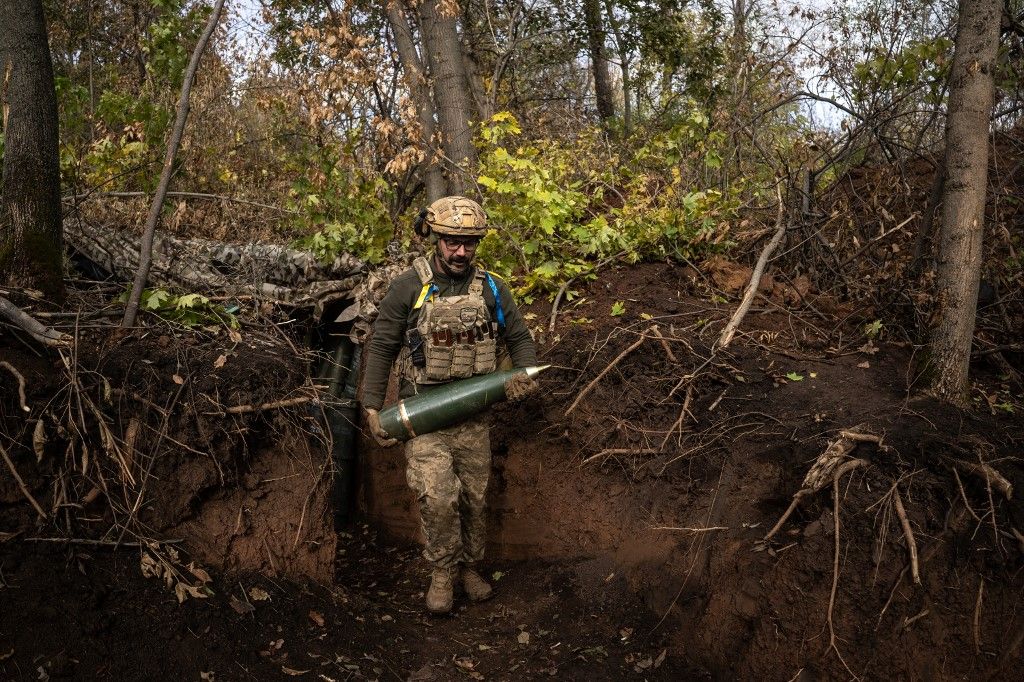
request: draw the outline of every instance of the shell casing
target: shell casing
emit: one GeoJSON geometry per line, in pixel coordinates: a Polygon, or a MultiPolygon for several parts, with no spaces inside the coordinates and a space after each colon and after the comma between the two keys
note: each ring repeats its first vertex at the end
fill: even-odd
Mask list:
{"type": "Polygon", "coordinates": [[[532,378],[550,366],[544,365],[496,372],[429,387],[416,395],[400,400],[397,404],[380,411],[379,415],[381,428],[394,438],[405,440],[450,426],[484,410],[493,404],[506,400],[505,383],[515,374],[523,372],[532,378]]]}

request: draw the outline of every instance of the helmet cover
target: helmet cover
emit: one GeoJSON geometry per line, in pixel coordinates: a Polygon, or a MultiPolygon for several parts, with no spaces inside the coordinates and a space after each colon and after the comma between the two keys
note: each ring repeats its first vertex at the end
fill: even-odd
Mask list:
{"type": "Polygon", "coordinates": [[[455,195],[442,198],[435,201],[427,208],[426,222],[434,234],[442,235],[483,237],[486,233],[486,216],[483,210],[477,202],[464,196],[455,195]]]}

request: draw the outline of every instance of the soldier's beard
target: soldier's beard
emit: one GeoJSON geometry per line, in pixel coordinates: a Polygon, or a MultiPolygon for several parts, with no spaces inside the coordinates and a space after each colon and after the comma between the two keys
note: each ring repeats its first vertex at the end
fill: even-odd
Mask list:
{"type": "Polygon", "coordinates": [[[446,258],[442,252],[438,251],[436,256],[442,270],[450,277],[458,278],[464,276],[469,269],[472,259],[471,257],[453,255],[446,258]]]}

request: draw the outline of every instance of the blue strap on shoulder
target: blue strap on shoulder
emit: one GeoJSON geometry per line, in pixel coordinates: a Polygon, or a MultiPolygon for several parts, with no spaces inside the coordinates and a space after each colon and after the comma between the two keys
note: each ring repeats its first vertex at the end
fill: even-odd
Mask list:
{"type": "Polygon", "coordinates": [[[504,330],[505,326],[505,318],[498,288],[494,280],[488,271],[484,271],[485,278],[495,298],[496,316],[500,330],[504,330]]]}

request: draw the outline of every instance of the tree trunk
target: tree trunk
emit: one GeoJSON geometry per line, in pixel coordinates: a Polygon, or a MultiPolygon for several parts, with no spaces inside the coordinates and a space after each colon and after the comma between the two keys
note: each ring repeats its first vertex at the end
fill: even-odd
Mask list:
{"type": "Polygon", "coordinates": [[[993,102],[994,78],[1002,5],[998,0],[960,0],[958,26],[951,77],[946,132],[945,180],[937,286],[938,323],[931,338],[932,389],[939,397],[961,404],[967,400],[969,360],[974,328],[981,266],[987,175],[989,123],[993,102]]]}
{"type": "Polygon", "coordinates": [[[592,65],[598,114],[603,124],[614,116],[614,109],[608,64],[605,54],[605,33],[600,4],[600,0],[583,0],[584,19],[587,28],[588,44],[592,65]]]}
{"type": "Polygon", "coordinates": [[[449,161],[448,178],[450,191],[464,193],[474,186],[477,157],[472,142],[471,124],[473,105],[470,95],[460,40],[456,26],[456,19],[459,13],[455,0],[421,0],[418,8],[421,24],[423,44],[432,77],[434,96],[443,143],[449,161]]]}
{"type": "Polygon", "coordinates": [[[422,62],[415,46],[404,3],[400,0],[388,0],[387,5],[387,14],[403,68],[405,80],[416,108],[425,154],[423,172],[428,202],[432,202],[444,196],[448,193],[441,166],[436,162],[436,136],[435,111],[422,62]]]}
{"type": "Polygon", "coordinates": [[[621,23],[615,17],[612,0],[605,0],[605,10],[614,35],[619,56],[622,79],[623,103],[623,125],[624,133],[627,137],[632,131],[632,105],[631,96],[632,86],[629,53],[622,31],[621,23]]]}
{"type": "Polygon", "coordinates": [[[194,49],[185,73],[176,111],[174,126],[171,133],[160,178],[143,233],[139,265],[128,300],[121,327],[130,327],[134,325],[142,294],[148,278],[150,268],[155,230],[158,223],[173,171],[176,157],[190,108],[189,99],[192,85],[203,53],[217,25],[225,0],[216,0],[203,33],[194,49]]]}
{"type": "Polygon", "coordinates": [[[0,98],[2,102],[4,142],[2,176],[0,183],[0,282],[42,290],[49,298],[63,298],[63,257],[58,140],[58,115],[52,65],[41,0],[0,0],[0,98]]]}

